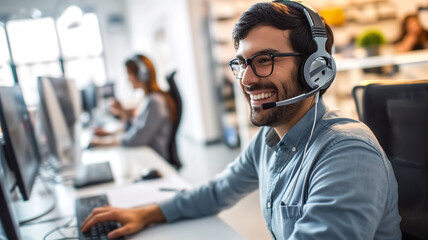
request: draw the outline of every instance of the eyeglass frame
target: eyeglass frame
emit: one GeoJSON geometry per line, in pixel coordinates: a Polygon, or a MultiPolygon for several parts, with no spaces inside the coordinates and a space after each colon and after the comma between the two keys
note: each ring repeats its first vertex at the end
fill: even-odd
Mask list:
{"type": "Polygon", "coordinates": [[[245,71],[246,68],[247,70],[248,65],[250,65],[252,70],[257,77],[268,77],[273,73],[274,67],[274,58],[277,57],[297,56],[301,56],[304,55],[298,52],[292,52],[290,53],[259,53],[254,55],[249,58],[246,59],[242,58],[235,58],[229,61],[229,65],[236,79],[241,79],[244,77],[239,77],[235,74],[232,66],[233,62],[239,60],[243,60],[246,67],[241,70],[245,71]],[[268,75],[264,76],[260,76],[255,69],[255,68],[252,62],[254,58],[255,58],[262,55],[269,55],[272,61],[272,64],[271,71],[268,75]]]}

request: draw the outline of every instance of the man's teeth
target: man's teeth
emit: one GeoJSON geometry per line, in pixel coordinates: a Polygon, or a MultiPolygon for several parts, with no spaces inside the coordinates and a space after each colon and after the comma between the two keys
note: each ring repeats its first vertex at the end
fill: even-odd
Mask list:
{"type": "Polygon", "coordinates": [[[256,95],[251,94],[250,97],[251,100],[260,100],[268,98],[272,96],[273,94],[273,92],[265,92],[267,93],[254,94],[256,95]]]}

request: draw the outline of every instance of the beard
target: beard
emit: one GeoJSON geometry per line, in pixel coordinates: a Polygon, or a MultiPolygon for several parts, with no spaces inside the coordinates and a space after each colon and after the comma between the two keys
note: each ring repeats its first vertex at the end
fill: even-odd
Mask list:
{"type": "MultiPolygon", "coordinates": [[[[268,126],[273,127],[290,121],[302,107],[304,101],[300,101],[296,103],[284,106],[276,107],[269,109],[265,110],[260,106],[251,106],[249,95],[245,94],[250,105],[251,112],[250,115],[251,122],[256,126],[268,126]]],[[[291,81],[283,82],[280,87],[284,91],[280,92],[277,86],[270,82],[268,83],[256,83],[250,87],[244,87],[248,90],[251,91],[267,89],[276,89],[276,97],[275,102],[291,98],[296,96],[305,92],[298,82],[296,78],[291,81]]]]}

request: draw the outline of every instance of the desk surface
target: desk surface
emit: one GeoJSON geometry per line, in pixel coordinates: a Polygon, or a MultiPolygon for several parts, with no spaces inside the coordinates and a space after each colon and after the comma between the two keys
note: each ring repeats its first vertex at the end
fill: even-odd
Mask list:
{"type": "MultiPolygon", "coordinates": [[[[173,192],[158,191],[160,187],[181,189],[190,187],[187,183],[183,181],[174,169],[156,153],[148,147],[130,148],[115,147],[113,148],[103,148],[84,151],[82,155],[82,163],[85,164],[93,162],[109,160],[115,178],[115,182],[88,187],[77,190],[73,188],[71,184],[57,184],[53,186],[54,194],[57,200],[55,209],[47,215],[34,222],[39,222],[58,218],[58,220],[42,223],[25,225],[20,228],[23,239],[43,239],[45,234],[57,227],[63,225],[69,221],[73,221],[72,225],[76,226],[74,214],[74,204],[75,198],[107,193],[111,205],[119,207],[134,207],[169,198],[173,196],[173,192]],[[160,179],[135,182],[139,177],[140,171],[144,168],[155,168],[162,172],[163,177],[160,179]]],[[[147,229],[129,237],[126,239],[191,239],[245,239],[228,225],[215,216],[200,219],[179,221],[171,224],[163,224],[152,226],[147,229]]],[[[74,227],[61,231],[67,236],[77,236],[77,229],[74,227]]],[[[58,238],[64,237],[57,234],[58,238]]]]}

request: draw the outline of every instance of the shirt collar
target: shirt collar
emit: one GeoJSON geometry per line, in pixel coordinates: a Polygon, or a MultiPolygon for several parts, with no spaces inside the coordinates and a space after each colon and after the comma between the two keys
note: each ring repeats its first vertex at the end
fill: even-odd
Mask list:
{"type": "MultiPolygon", "coordinates": [[[[306,140],[309,136],[312,126],[314,118],[315,108],[315,104],[304,116],[304,117],[297,122],[284,136],[280,139],[275,130],[271,126],[265,135],[265,141],[268,146],[272,148],[276,146],[278,148],[288,147],[289,148],[293,147],[300,148],[304,143],[305,145],[306,140]]],[[[323,116],[327,111],[327,107],[321,97],[318,103],[317,116],[317,124],[323,116]]]]}

